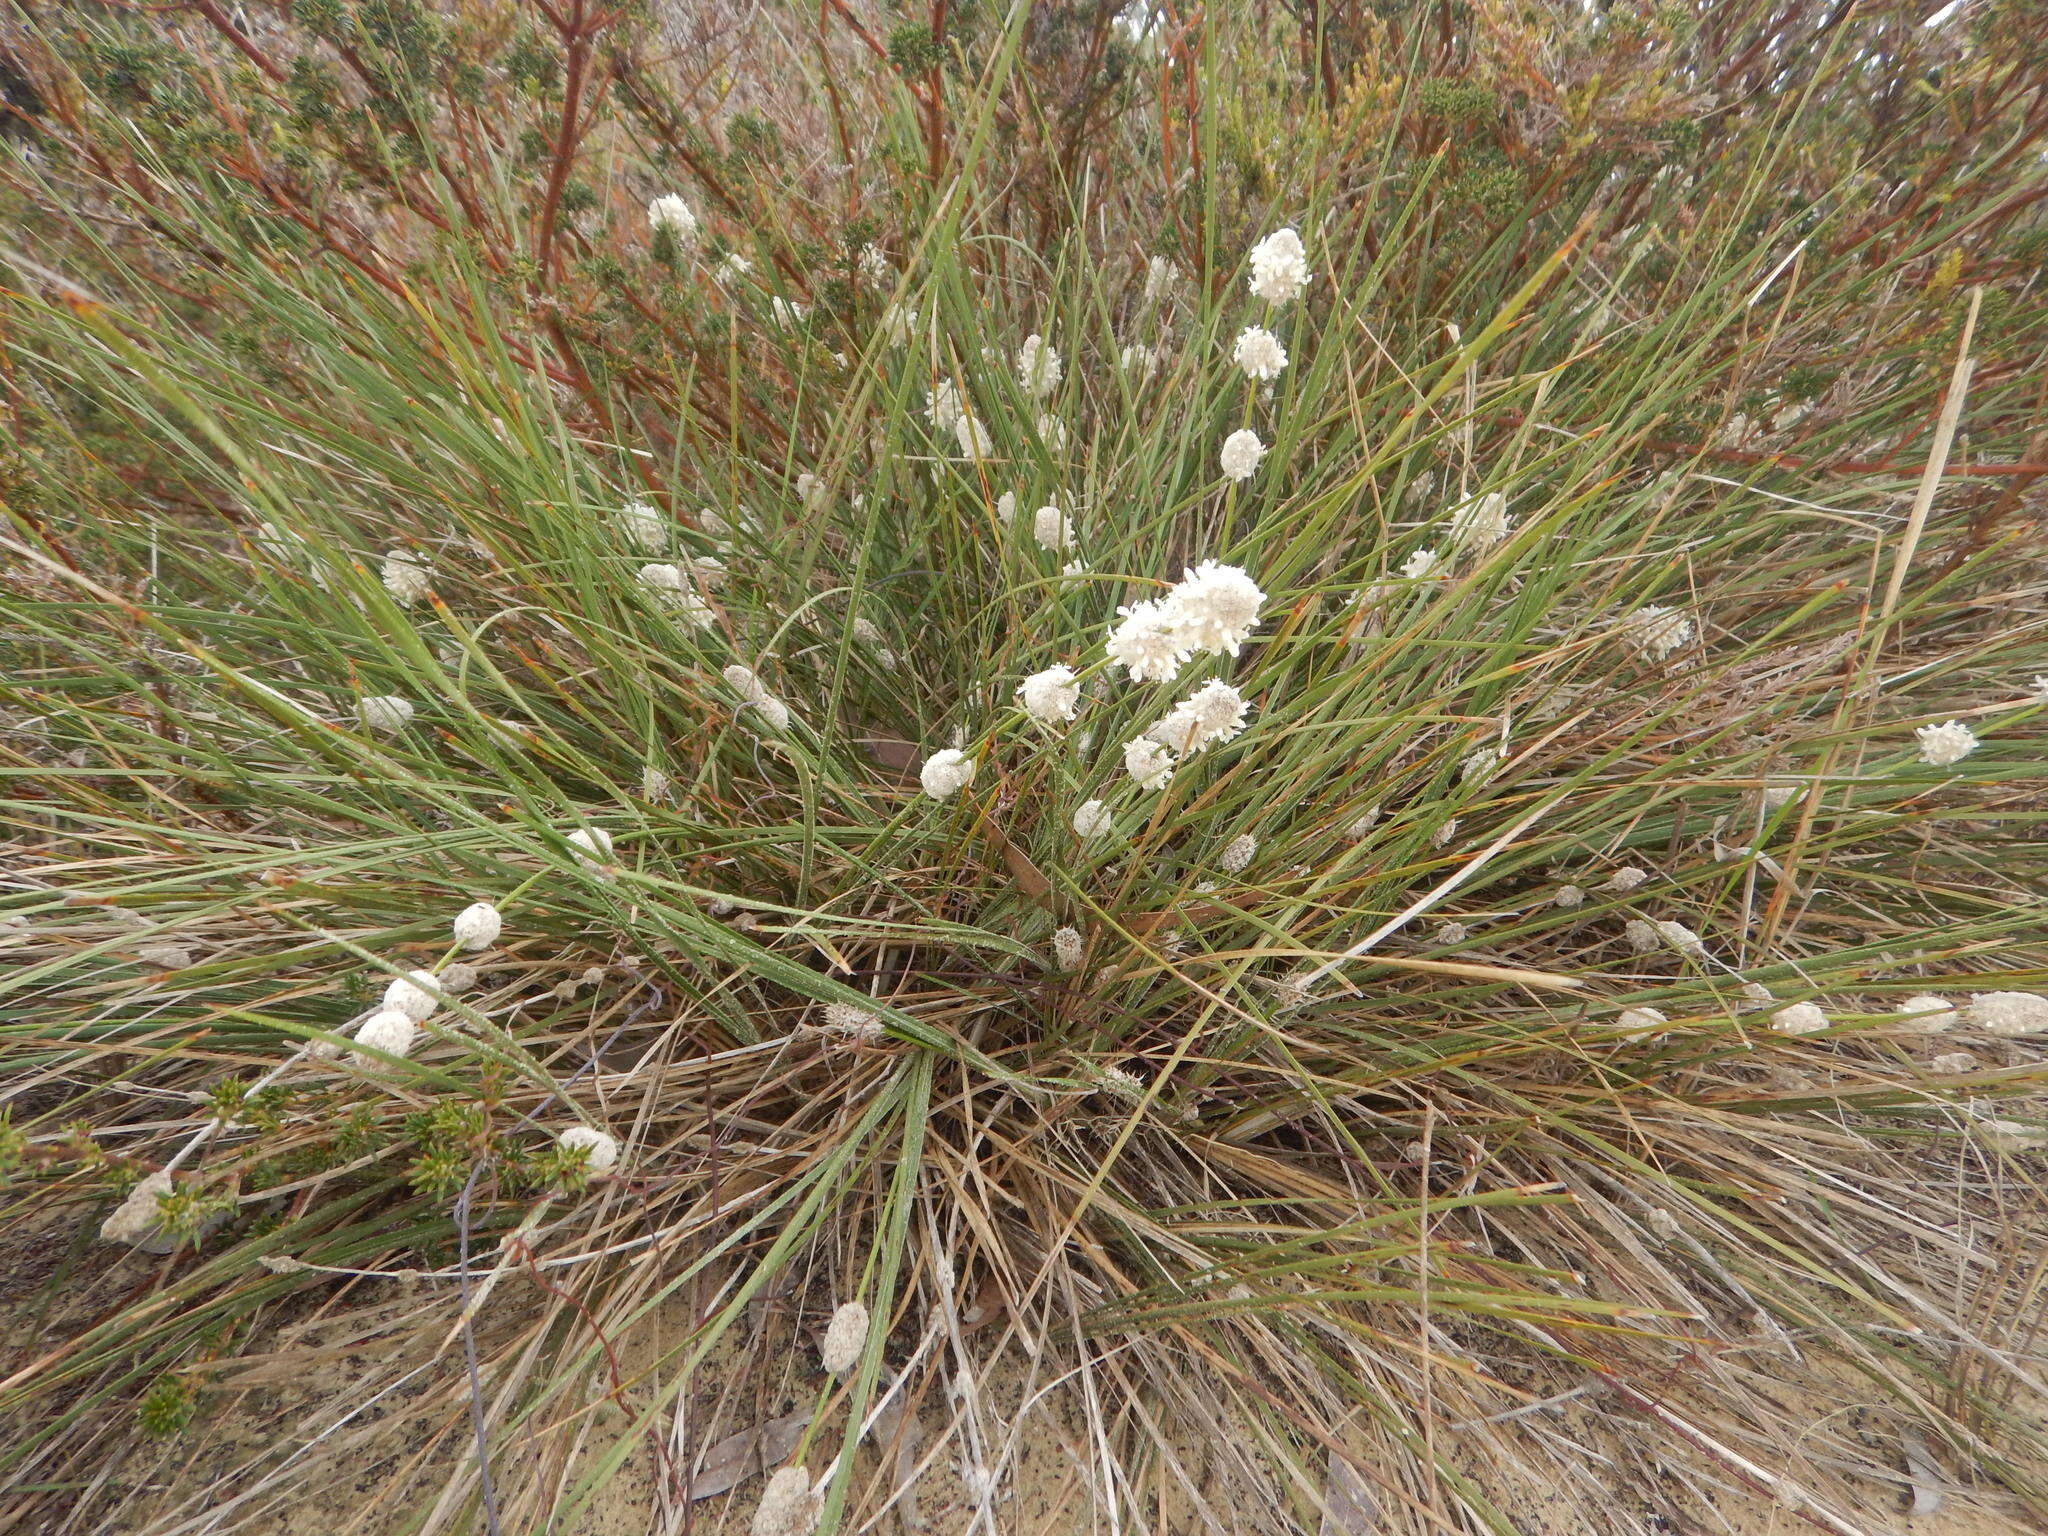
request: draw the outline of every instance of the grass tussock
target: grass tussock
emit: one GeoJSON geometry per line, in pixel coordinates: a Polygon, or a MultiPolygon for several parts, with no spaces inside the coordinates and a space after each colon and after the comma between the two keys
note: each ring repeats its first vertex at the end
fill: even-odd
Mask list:
{"type": "Polygon", "coordinates": [[[1740,1488],[1823,1530],[1932,1497],[2048,1514],[2038,1367],[2043,1059],[2041,553],[2045,63],[2024,5],[1982,4],[1933,29],[1908,12],[1704,3],[1641,15],[1431,5],[1118,18],[1088,7],[768,8],[733,28],[709,12],[302,1],[226,14],[79,6],[5,22],[3,609],[5,1216],[32,1338],[0,1381],[12,1529],[230,1530],[331,1499],[373,1453],[389,1473],[339,1503],[346,1530],[587,1529],[622,1477],[648,1479],[662,1530],[736,1511],[765,1534],[915,1520],[914,1471],[957,1478],[969,1529],[1000,1528],[1030,1410],[1064,1416],[1074,1529],[1357,1529],[1514,1532],[1529,1489],[1572,1489],[1617,1522],[1696,1512],[1740,1488]],[[180,1447],[317,1355],[308,1329],[354,1318],[373,1345],[345,1400],[292,1416],[229,1473],[176,1478],[180,1447]]]}

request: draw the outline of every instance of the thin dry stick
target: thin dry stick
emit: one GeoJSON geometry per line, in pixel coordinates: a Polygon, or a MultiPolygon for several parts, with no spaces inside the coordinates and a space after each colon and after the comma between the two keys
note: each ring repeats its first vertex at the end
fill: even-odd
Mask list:
{"type": "Polygon", "coordinates": [[[1895,609],[1925,525],[1937,487],[1944,472],[1975,365],[1970,352],[1984,291],[1981,286],[1973,288],[1948,389],[1935,429],[1933,442],[1892,568],[1887,590],[1879,614],[1879,634],[1895,609]]]}

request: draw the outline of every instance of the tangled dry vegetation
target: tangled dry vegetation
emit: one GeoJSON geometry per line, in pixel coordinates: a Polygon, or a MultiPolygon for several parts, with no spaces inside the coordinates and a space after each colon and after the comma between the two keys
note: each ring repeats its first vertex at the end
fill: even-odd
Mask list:
{"type": "Polygon", "coordinates": [[[1762,4],[1159,8],[601,10],[581,0],[195,4],[18,6],[4,22],[3,556],[4,1008],[7,1530],[224,1532],[312,1518],[350,1532],[806,1529],[1536,1532],[1558,1499],[1606,1532],[1705,1529],[1734,1493],[1841,1536],[1942,1504],[2025,1525],[2048,1513],[2041,1362],[2042,801],[2048,48],[2030,5],[1762,4]]]}

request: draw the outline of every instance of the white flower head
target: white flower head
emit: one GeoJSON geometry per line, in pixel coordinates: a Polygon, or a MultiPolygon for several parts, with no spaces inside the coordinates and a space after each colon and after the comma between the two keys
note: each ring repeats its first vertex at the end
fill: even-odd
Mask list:
{"type": "Polygon", "coordinates": [[[1034,333],[1026,338],[1017,355],[1017,374],[1020,386],[1028,396],[1039,400],[1049,396],[1058,386],[1063,375],[1063,362],[1057,350],[1039,334],[1034,333]]]}
{"type": "Polygon", "coordinates": [[[1133,682],[1164,682],[1172,680],[1193,651],[1178,615],[1165,600],[1147,600],[1117,610],[1123,619],[1111,633],[1105,646],[1111,663],[1123,666],[1133,682]]]}
{"type": "Polygon", "coordinates": [[[753,669],[741,664],[732,664],[722,669],[721,675],[742,701],[742,709],[751,708],[759,713],[770,729],[779,731],[788,728],[791,716],[787,705],[769,690],[753,669]]]}
{"type": "Polygon", "coordinates": [[[801,326],[809,315],[809,306],[799,301],[795,301],[778,294],[770,299],[770,318],[779,329],[794,330],[801,326]]]}
{"type": "Polygon", "coordinates": [[[871,241],[863,246],[857,257],[856,268],[863,280],[874,286],[881,286],[887,283],[894,272],[886,251],[871,241]]]}
{"type": "Polygon", "coordinates": [[[1643,1006],[1625,1009],[1615,1020],[1615,1025],[1621,1032],[1617,1038],[1624,1043],[1637,1043],[1662,1033],[1669,1020],[1663,1012],[1653,1007],[1643,1006]]]}
{"type": "Polygon", "coordinates": [[[660,509],[650,504],[632,501],[623,505],[613,519],[614,526],[622,542],[641,553],[656,554],[666,551],[670,540],[670,524],[660,509]]]}
{"type": "Polygon", "coordinates": [[[996,500],[994,512],[999,524],[1007,530],[1015,519],[1017,507],[1016,493],[1012,490],[1001,493],[996,500]]]}
{"type": "Polygon", "coordinates": [[[1251,380],[1271,383],[1288,365],[1288,356],[1278,337],[1263,327],[1254,325],[1245,328],[1237,337],[1233,350],[1233,359],[1237,367],[1251,380]]]}
{"type": "Polygon", "coordinates": [[[1443,561],[1434,548],[1422,548],[1413,552],[1398,569],[1399,575],[1407,580],[1416,581],[1435,578],[1439,573],[1443,561]]]}
{"type": "Polygon", "coordinates": [[[619,1141],[608,1132],[577,1124],[558,1133],[557,1143],[564,1151],[573,1152],[581,1151],[584,1155],[583,1167],[590,1173],[605,1173],[617,1165],[621,1150],[619,1141]]]}
{"type": "Polygon", "coordinates": [[[382,1009],[400,1012],[414,1022],[424,1022],[433,1015],[439,1005],[439,984],[433,972],[422,969],[416,969],[390,981],[382,996],[382,1009]]]}
{"type": "Polygon", "coordinates": [[[566,835],[565,841],[579,852],[576,854],[579,864],[587,868],[594,868],[610,861],[614,849],[611,835],[602,828],[591,827],[573,830],[566,835]]]}
{"type": "Polygon", "coordinates": [[[1248,706],[1239,690],[1227,683],[1213,680],[1196,689],[1170,712],[1146,730],[1145,737],[1178,753],[1193,753],[1210,745],[1235,739],[1245,728],[1248,706]]]}
{"type": "Polygon", "coordinates": [[[1064,422],[1057,415],[1048,412],[1037,415],[1034,425],[1036,432],[1049,451],[1057,453],[1065,449],[1068,441],[1068,431],[1064,422]]]}
{"type": "Polygon", "coordinates": [[[1937,1034],[1955,1028],[1960,1021],[1959,1015],[1948,999],[1938,995],[1921,994],[1908,997],[1894,1007],[1894,1014],[1901,1021],[1895,1027],[1902,1032],[1914,1034],[1937,1034]]]}
{"type": "Polygon", "coordinates": [[[885,1039],[886,1030],[879,1015],[870,1010],[851,1003],[835,1002],[826,1005],[823,1011],[823,1029],[856,1043],[873,1044],[885,1039]]]}
{"type": "Polygon", "coordinates": [[[358,719],[364,728],[384,733],[395,733],[404,729],[413,721],[416,711],[413,702],[401,696],[366,696],[358,705],[358,719]]]}
{"type": "Polygon", "coordinates": [[[1460,764],[1460,781],[1471,784],[1482,784],[1494,777],[1502,761],[1502,752],[1493,746],[1481,746],[1466,756],[1460,764]]]}
{"type": "Polygon", "coordinates": [[[1489,492],[1466,501],[1453,510],[1450,520],[1451,542],[1461,550],[1484,551],[1501,542],[1512,529],[1506,496],[1498,492],[1489,492]]]}
{"type": "Polygon", "coordinates": [[[966,407],[957,384],[950,378],[938,380],[927,393],[925,411],[928,419],[937,431],[952,431],[965,412],[966,407]]]}
{"type": "Polygon", "coordinates": [[[1134,343],[1124,347],[1119,354],[1119,367],[1142,383],[1148,381],[1156,375],[1163,361],[1163,354],[1160,348],[1147,343],[1134,343]]]}
{"type": "Polygon", "coordinates": [[[1704,942],[1699,934],[1685,925],[1676,921],[1664,920],[1655,924],[1658,936],[1662,942],[1684,953],[1702,956],[1705,952],[1704,942]]]}
{"type": "Polygon", "coordinates": [[[699,221],[685,199],[672,193],[656,197],[648,203],[647,216],[651,230],[668,230],[679,245],[687,246],[695,241],[699,229],[699,221]]]}
{"type": "Polygon", "coordinates": [[[1171,296],[1179,284],[1179,273],[1168,258],[1155,254],[1148,261],[1142,296],[1145,302],[1150,303],[1171,296]]]}
{"type": "Polygon", "coordinates": [[[795,482],[795,489],[800,502],[808,510],[817,510],[825,506],[827,486],[823,478],[809,471],[799,472],[795,482]]]}
{"type": "Polygon", "coordinates": [[[1953,719],[1937,725],[1932,724],[1916,728],[1915,735],[1919,743],[1919,761],[1932,766],[1949,766],[1961,761],[1978,747],[1979,739],[1969,727],[1953,719]]]}
{"type": "Polygon", "coordinates": [[[1586,899],[1586,893],[1579,885],[1567,884],[1559,888],[1553,899],[1556,906],[1565,909],[1573,909],[1583,905],[1586,899]]]}
{"type": "Polygon", "coordinates": [[[1623,894],[1636,889],[1652,877],[1646,870],[1632,866],[1623,866],[1599,887],[1603,892],[1623,894]]]}
{"type": "Polygon", "coordinates": [[[393,1008],[387,1008],[374,1013],[357,1028],[353,1037],[359,1048],[350,1054],[358,1065],[375,1065],[378,1058],[368,1053],[374,1050],[396,1058],[408,1056],[417,1039],[418,1027],[414,1019],[404,1012],[393,1008]]]}
{"type": "Polygon", "coordinates": [[[1241,643],[1255,628],[1266,596],[1241,568],[1207,560],[1185,572],[1184,579],[1171,590],[1164,602],[1169,615],[1192,649],[1212,654],[1239,655],[1241,643]]]}
{"type": "Polygon", "coordinates": [[[1622,632],[1628,643],[1649,661],[1661,663],[1691,642],[1696,634],[1696,624],[1689,614],[1667,606],[1649,605],[1636,610],[1623,621],[1622,632]]]}
{"type": "Polygon", "coordinates": [[[2011,1038],[2027,1037],[2048,1033],[2048,997],[2016,991],[1999,991],[1973,995],[1963,1012],[1969,1026],[1997,1036],[2011,1038]]]}
{"type": "Polygon", "coordinates": [[[1770,1027],[1775,1032],[1792,1035],[1807,1035],[1824,1031],[1830,1027],[1830,1022],[1823,1010],[1812,1002],[1798,1002],[1776,1010],[1770,1016],[1770,1027]]]}
{"type": "Polygon", "coordinates": [[[1236,836],[1223,849],[1217,859],[1218,867],[1225,873],[1238,874],[1248,867],[1258,853],[1258,838],[1247,831],[1236,836]]]}
{"type": "Polygon", "coordinates": [[[1113,829],[1113,818],[1101,799],[1090,799],[1076,808],[1072,817],[1072,825],[1076,834],[1086,840],[1108,835],[1113,829]]]}
{"type": "Polygon", "coordinates": [[[1124,748],[1124,767],[1141,788],[1152,790],[1161,788],[1171,776],[1176,763],[1175,755],[1169,750],[1141,736],[1127,743],[1124,748]]]}
{"type": "Polygon", "coordinates": [[[1252,294],[1272,304],[1284,304],[1298,297],[1313,277],[1307,266],[1305,247],[1297,232],[1291,227],[1275,231],[1257,243],[1250,252],[1248,282],[1252,294]]]}
{"type": "Polygon", "coordinates": [[[101,1224],[98,1234],[102,1240],[134,1246],[156,1233],[161,1223],[161,1200],[173,1191],[174,1183],[171,1173],[156,1170],[140,1180],[101,1224]]]}
{"type": "Polygon", "coordinates": [[[1246,481],[1256,470],[1268,450],[1255,431],[1245,428],[1233,432],[1225,439],[1219,457],[1219,462],[1223,475],[1234,481],[1246,481]]]}
{"type": "Polygon", "coordinates": [[[817,1522],[819,1509],[808,1472],[801,1466],[779,1468],[768,1480],[749,1527],[750,1536],[807,1536],[817,1522]]]}
{"type": "Polygon", "coordinates": [[[820,1341],[820,1360],[825,1371],[834,1376],[844,1376],[856,1366],[867,1344],[871,1323],[869,1309],[859,1301],[848,1301],[835,1310],[820,1341]]]}
{"type": "Polygon", "coordinates": [[[453,936],[462,948],[473,951],[487,948],[496,942],[502,932],[503,920],[499,909],[489,902],[477,902],[463,909],[454,919],[452,925],[453,936]]]}
{"type": "Polygon", "coordinates": [[[1028,676],[1016,690],[1016,694],[1025,711],[1034,719],[1047,723],[1071,721],[1077,717],[1080,695],[1080,686],[1076,672],[1061,663],[1028,676]]]}
{"type": "Polygon", "coordinates": [[[432,589],[432,577],[428,567],[407,551],[394,549],[384,554],[381,569],[381,582],[395,601],[402,606],[411,606],[428,598],[432,589]]]}
{"type": "Polygon", "coordinates": [[[1071,520],[1057,505],[1048,504],[1037,509],[1033,516],[1033,537],[1040,547],[1049,551],[1058,552],[1071,548],[1076,541],[1071,520]]]}
{"type": "Polygon", "coordinates": [[[1630,919],[1624,925],[1623,938],[1633,952],[1639,954],[1648,954],[1658,949],[1661,943],[1656,924],[1640,919],[1630,919]]]}
{"type": "Polygon", "coordinates": [[[952,427],[961,459],[980,460],[990,457],[993,450],[993,437],[981,421],[970,413],[963,412],[952,427]]]}
{"type": "Polygon", "coordinates": [[[977,761],[958,748],[946,748],[934,753],[926,759],[920,770],[920,781],[925,794],[936,800],[945,800],[971,783],[977,768],[977,761]]]}
{"type": "Polygon", "coordinates": [[[1085,947],[1083,936],[1078,928],[1064,925],[1053,933],[1051,941],[1055,965],[1058,969],[1071,972],[1080,969],[1084,959],[1085,947]]]}

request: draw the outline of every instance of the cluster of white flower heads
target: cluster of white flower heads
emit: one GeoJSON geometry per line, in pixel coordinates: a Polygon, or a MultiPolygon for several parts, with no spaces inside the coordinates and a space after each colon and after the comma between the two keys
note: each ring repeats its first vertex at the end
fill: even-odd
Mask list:
{"type": "Polygon", "coordinates": [[[1167,714],[1147,728],[1143,737],[1177,754],[1187,755],[1234,738],[1244,730],[1249,706],[1236,686],[1214,679],[1194,690],[1167,714]]]}
{"type": "Polygon", "coordinates": [[[945,748],[927,757],[920,770],[920,780],[924,793],[936,800],[945,800],[970,784],[976,774],[977,762],[962,750],[955,748],[945,748]]]}
{"type": "Polygon", "coordinates": [[[1106,643],[1107,656],[1136,682],[1171,682],[1187,659],[1197,653],[1236,655],[1256,625],[1266,596],[1242,569],[1205,559],[1163,598],[1149,600],[1118,609],[1121,619],[1106,643]]]}
{"type": "Polygon", "coordinates": [[[640,553],[655,554],[665,552],[670,543],[670,525],[658,507],[643,502],[629,501],[623,505],[613,519],[613,526],[621,542],[640,553]]]}
{"type": "Polygon", "coordinates": [[[1954,719],[1942,723],[1922,726],[1914,731],[1919,744],[1919,761],[1932,766],[1951,766],[1969,755],[1979,746],[1979,739],[1969,727],[1954,719]]]}
{"type": "Polygon", "coordinates": [[[1248,284],[1253,295],[1271,304],[1284,304],[1298,297],[1313,278],[1307,264],[1305,247],[1298,233],[1290,226],[1267,235],[1252,248],[1249,258],[1248,284]]]}
{"type": "Polygon", "coordinates": [[[752,668],[739,664],[724,667],[721,674],[726,682],[742,699],[742,709],[751,708],[757,712],[771,730],[782,731],[790,725],[791,715],[787,705],[770,691],[752,668]]]}

